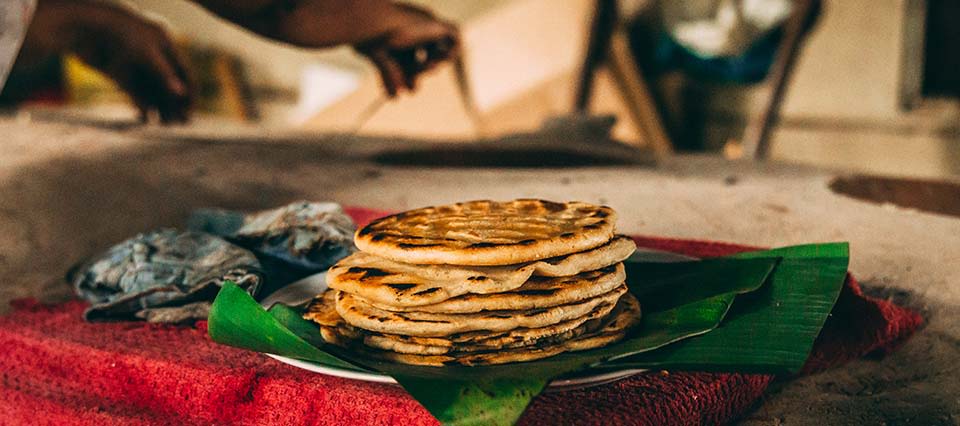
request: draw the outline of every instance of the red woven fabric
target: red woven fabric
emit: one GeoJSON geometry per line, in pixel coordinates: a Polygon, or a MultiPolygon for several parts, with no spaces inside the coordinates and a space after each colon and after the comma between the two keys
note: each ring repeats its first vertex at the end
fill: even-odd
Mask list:
{"type": "MultiPolygon", "coordinates": [[[[158,326],[130,322],[89,324],[80,319],[84,304],[76,301],[50,307],[23,300],[12,314],[0,319],[0,414],[0,424],[108,425],[113,424],[203,424],[312,425],[437,424],[430,414],[398,387],[357,381],[304,372],[255,353],[214,344],[202,328],[158,326]]],[[[731,422],[753,406],[773,378],[765,375],[696,373],[647,373],[610,384],[569,392],[545,394],[535,399],[521,420],[521,425],[589,424],[714,424],[731,422]]],[[[922,320],[918,314],[890,303],[864,296],[856,282],[850,278],[808,361],[806,372],[820,370],[875,351],[890,350],[919,326],[922,320]]],[[[636,239],[640,245],[703,257],[725,255],[750,248],[728,244],[642,237],[636,239]]],[[[349,212],[362,224],[379,213],[355,208],[349,212]]]]}

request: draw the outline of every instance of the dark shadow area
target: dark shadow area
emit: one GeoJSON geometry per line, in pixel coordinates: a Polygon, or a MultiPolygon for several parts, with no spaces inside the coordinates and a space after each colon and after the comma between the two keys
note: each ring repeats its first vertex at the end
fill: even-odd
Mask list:
{"type": "Polygon", "coordinates": [[[960,3],[955,0],[928,0],[927,5],[926,28],[924,40],[925,46],[923,76],[923,95],[934,97],[938,96],[955,97],[960,97],[960,57],[957,53],[960,49],[960,27],[956,24],[960,16],[960,3]]]}
{"type": "Polygon", "coordinates": [[[828,185],[833,192],[843,195],[880,204],[888,203],[907,208],[912,208],[922,211],[960,217],[960,184],[954,182],[901,178],[892,178],[857,175],[836,178],[828,185]]]}
{"type": "Polygon", "coordinates": [[[539,149],[525,150],[475,146],[445,146],[441,147],[388,152],[372,155],[371,160],[382,165],[416,167],[430,167],[529,168],[564,168],[635,165],[642,164],[639,160],[600,154],[594,154],[556,149],[539,149]]]}
{"type": "Polygon", "coordinates": [[[611,116],[586,116],[571,114],[551,118],[537,131],[471,140],[428,140],[405,138],[390,138],[345,134],[289,134],[279,138],[271,136],[269,144],[256,137],[232,137],[228,140],[214,136],[208,137],[193,135],[158,135],[157,139],[169,142],[211,146],[232,146],[255,145],[263,149],[307,147],[323,150],[313,141],[324,140],[327,152],[317,152],[320,156],[344,160],[367,161],[379,165],[396,167],[457,168],[533,168],[531,169],[630,166],[652,166],[656,164],[650,153],[614,140],[609,136],[616,119],[611,116]]]}
{"type": "Polygon", "coordinates": [[[611,138],[610,133],[615,121],[613,116],[594,116],[571,114],[548,119],[539,131],[484,139],[468,143],[442,143],[405,145],[405,149],[391,150],[373,153],[369,156],[370,160],[381,165],[411,167],[488,168],[565,168],[643,165],[650,166],[654,164],[650,155],[634,147],[625,145],[611,138]]]}

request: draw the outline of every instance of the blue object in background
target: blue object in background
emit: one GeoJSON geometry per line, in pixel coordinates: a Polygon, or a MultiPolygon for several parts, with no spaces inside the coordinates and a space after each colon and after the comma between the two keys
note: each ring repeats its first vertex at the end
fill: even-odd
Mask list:
{"type": "Polygon", "coordinates": [[[653,53],[653,58],[655,70],[660,73],[678,69],[698,79],[715,82],[749,84],[759,82],[766,78],[775,57],[783,33],[782,28],[773,31],[754,42],[742,55],[727,57],[702,58],[678,43],[667,33],[662,33],[656,42],[653,53]]]}

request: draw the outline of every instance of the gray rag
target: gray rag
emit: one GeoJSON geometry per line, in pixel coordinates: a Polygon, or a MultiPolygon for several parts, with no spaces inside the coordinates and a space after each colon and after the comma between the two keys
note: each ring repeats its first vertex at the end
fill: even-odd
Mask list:
{"type": "Polygon", "coordinates": [[[188,221],[188,227],[191,231],[204,232],[220,236],[255,253],[262,264],[269,279],[267,293],[306,276],[324,271],[338,261],[356,250],[353,242],[354,224],[337,203],[298,201],[279,208],[249,214],[221,209],[202,209],[194,211],[188,221]]]}
{"type": "Polygon", "coordinates": [[[266,295],[298,279],[324,270],[355,250],[352,238],[355,225],[338,204],[297,202],[278,208],[249,214],[219,209],[199,209],[190,217],[188,233],[167,229],[139,235],[113,247],[103,254],[77,267],[68,279],[73,283],[76,293],[93,305],[84,313],[87,320],[140,318],[149,322],[184,323],[206,318],[211,304],[224,280],[233,281],[253,296],[266,295]]]}
{"type": "MultiPolygon", "coordinates": [[[[102,255],[79,267],[71,280],[78,295],[92,304],[83,315],[91,321],[113,318],[151,318],[153,310],[178,307],[194,303],[210,303],[225,280],[231,280],[252,295],[257,293],[263,281],[260,263],[252,253],[215,236],[192,232],[180,232],[170,228],[138,235],[115,246],[102,255]]],[[[193,312],[201,312],[193,307],[193,312]]]]}

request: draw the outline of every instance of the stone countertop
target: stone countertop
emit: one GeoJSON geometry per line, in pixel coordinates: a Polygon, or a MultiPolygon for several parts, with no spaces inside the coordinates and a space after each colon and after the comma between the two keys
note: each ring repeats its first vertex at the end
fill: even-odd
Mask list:
{"type": "MultiPolygon", "coordinates": [[[[296,199],[331,200],[346,204],[393,210],[479,198],[500,199],[531,197],[559,200],[573,199],[610,205],[620,213],[619,229],[625,233],[716,240],[764,246],[845,240],[851,243],[851,268],[869,293],[893,298],[923,312],[929,323],[898,351],[882,359],[862,360],[821,374],[778,385],[743,422],[747,424],[958,424],[960,415],[960,219],[860,201],[831,193],[828,183],[835,175],[828,171],[776,163],[760,164],[728,162],[718,158],[682,156],[653,165],[638,156],[635,164],[570,168],[434,168],[387,166],[371,160],[374,153],[411,147],[437,149],[437,144],[366,137],[322,136],[238,128],[174,129],[138,128],[101,123],[97,126],[0,118],[0,274],[0,312],[8,312],[7,301],[26,296],[54,302],[71,296],[63,277],[70,265],[135,233],[163,226],[181,227],[192,208],[215,206],[249,210],[273,207],[296,199]]],[[[544,150],[556,141],[541,135],[540,141],[522,141],[520,151],[511,151],[517,140],[499,142],[506,158],[522,158],[522,150],[544,150]]],[[[618,158],[632,155],[603,141],[561,145],[618,158]]]]}

